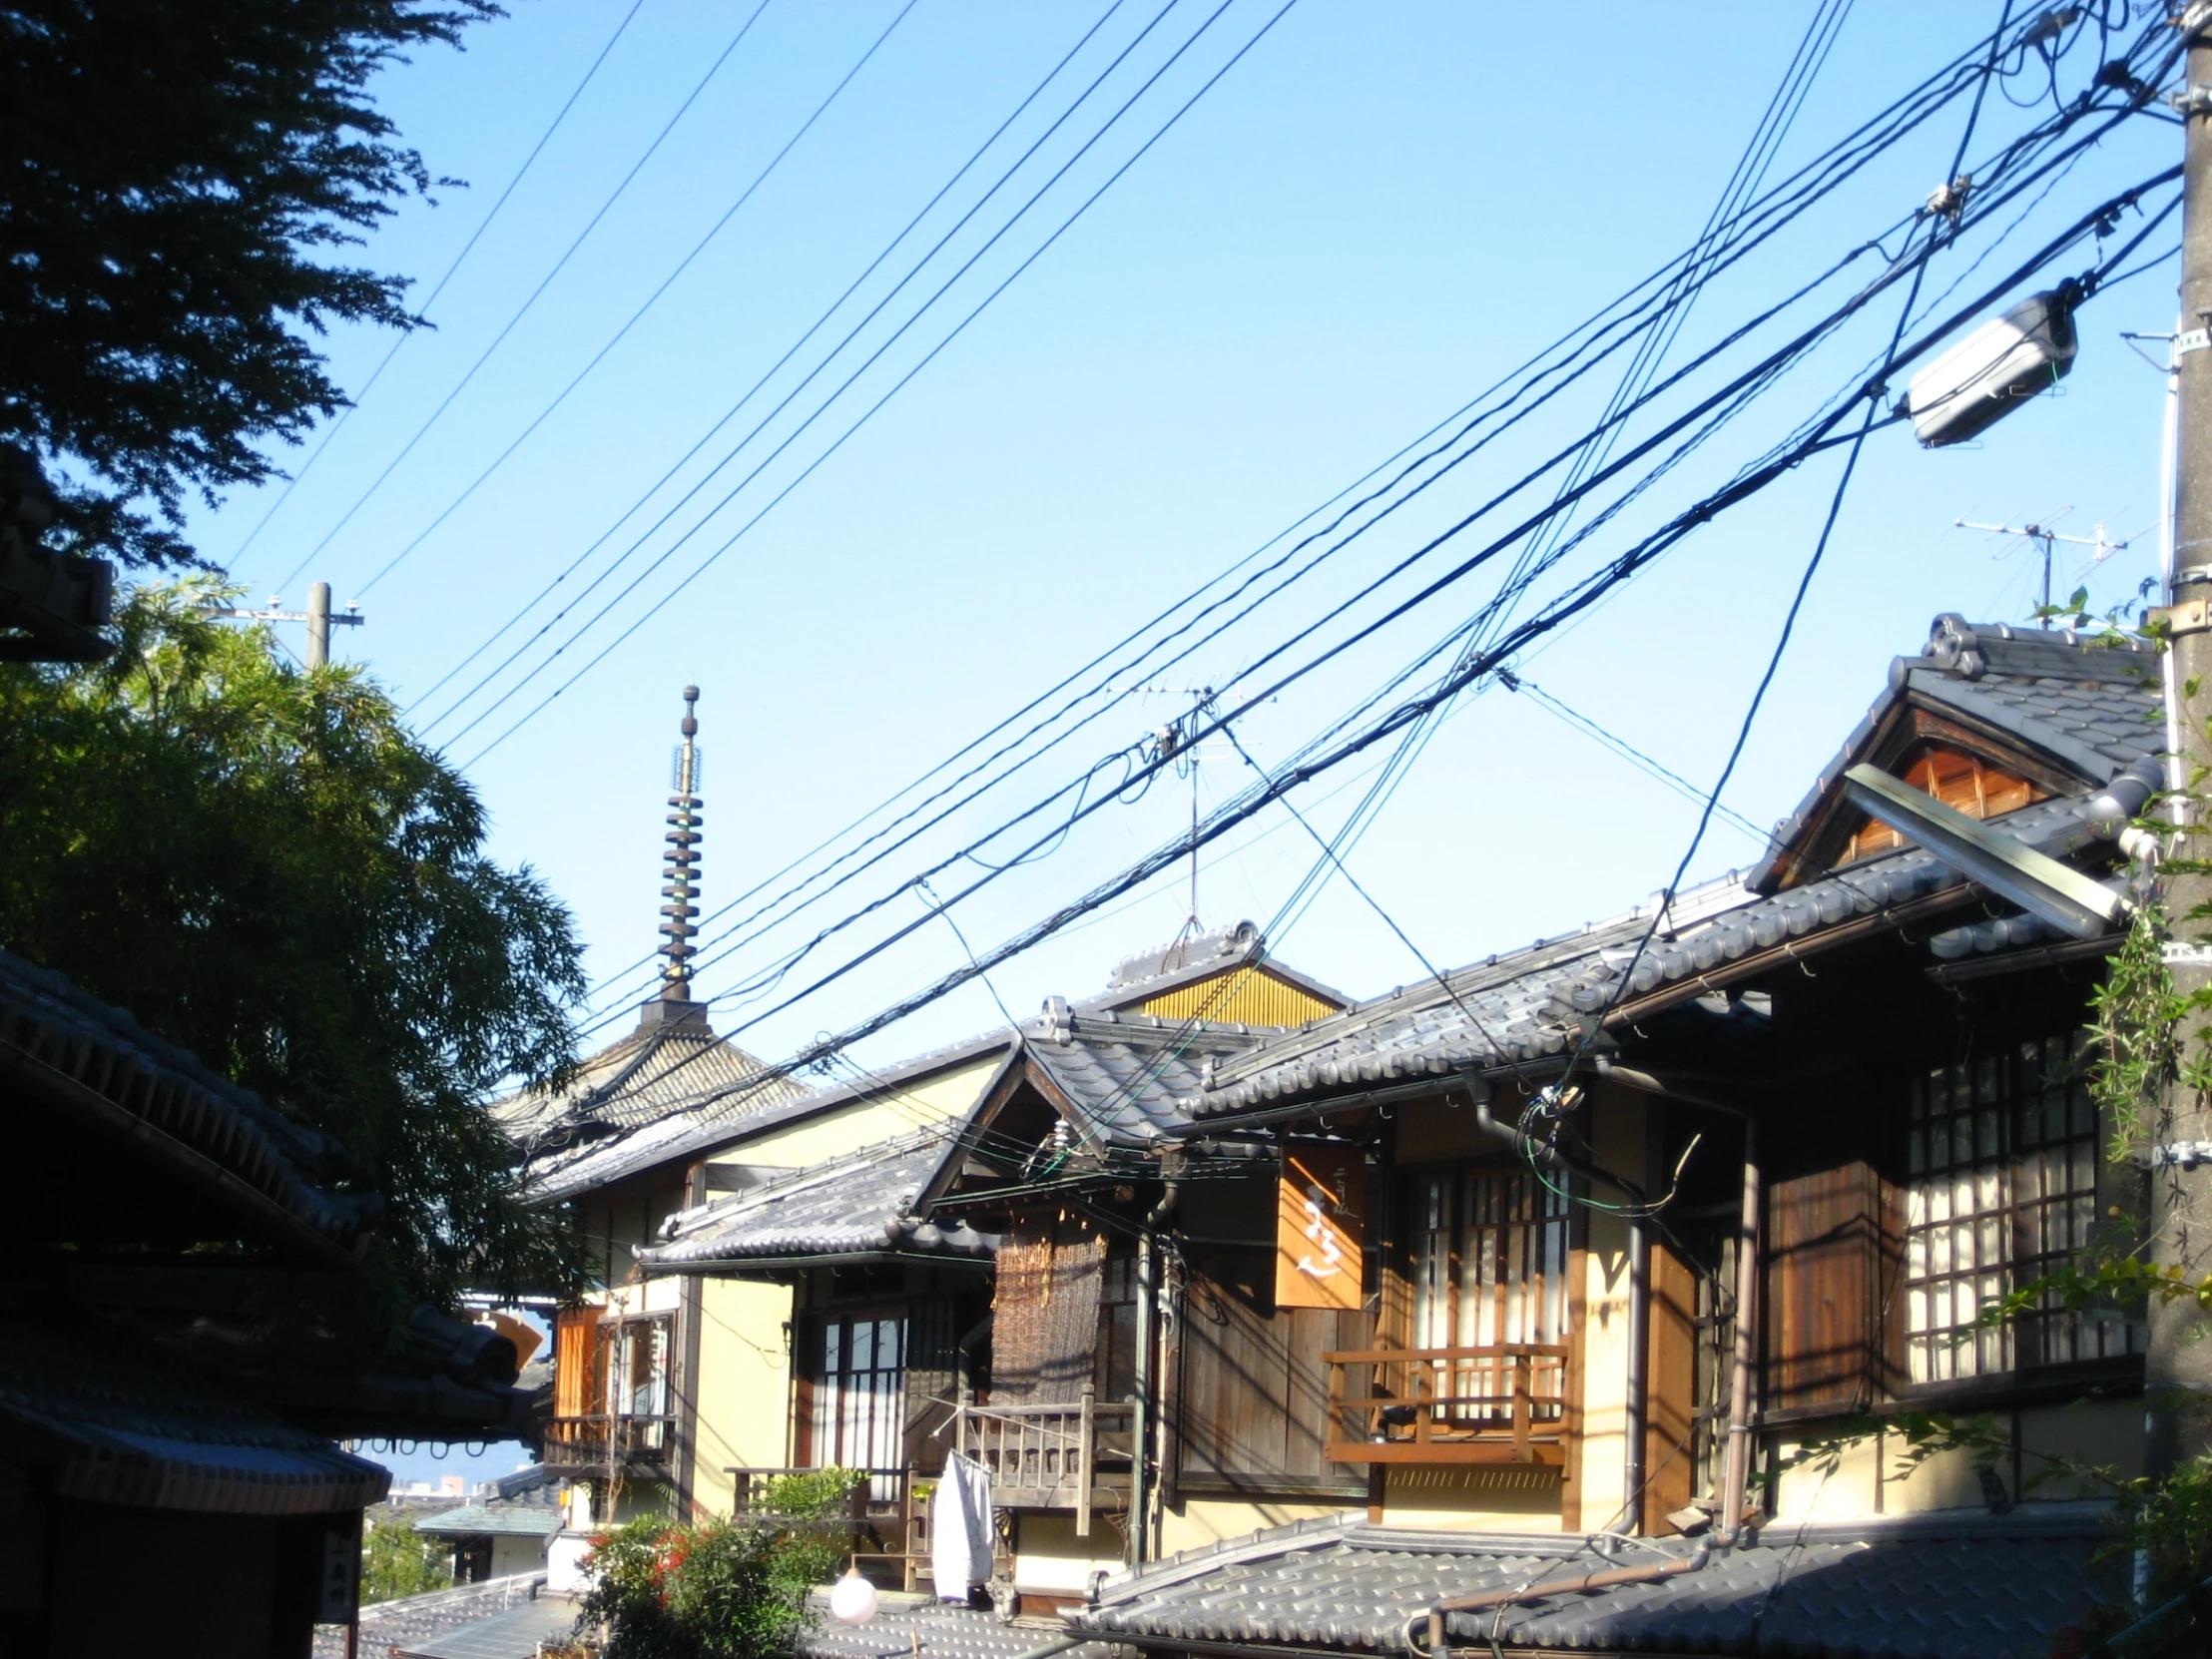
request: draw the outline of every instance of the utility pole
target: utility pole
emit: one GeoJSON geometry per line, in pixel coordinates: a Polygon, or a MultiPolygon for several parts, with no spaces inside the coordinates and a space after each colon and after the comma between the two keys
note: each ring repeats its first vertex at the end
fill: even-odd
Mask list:
{"type": "Polygon", "coordinates": [[[304,612],[282,610],[280,596],[272,595],[268,607],[261,609],[211,605],[204,608],[204,614],[217,619],[304,623],[306,627],[305,667],[311,671],[327,667],[330,631],[333,626],[360,626],[366,621],[357,604],[348,605],[343,612],[332,613],[330,584],[318,581],[310,586],[308,605],[304,612]]]}
{"type": "MultiPolygon", "coordinates": [[[[2180,318],[2173,347],[2178,394],[2167,625],[2172,632],[2166,696],[2177,752],[2169,762],[2169,786],[2185,790],[2212,766],[2207,720],[2212,714],[2212,350],[2206,350],[2212,322],[2212,0],[2190,0],[2179,22],[2187,44],[2185,89],[2173,100],[2185,123],[2180,318]]],[[[2146,1375],[2149,1469],[2158,1474],[2212,1446],[2212,1423],[2204,1412],[2212,1390],[2212,1327],[2191,1299],[2153,1306],[2146,1375]]],[[[2153,1150],[2151,1206],[2154,1262],[2178,1266],[2192,1283],[2212,1269],[2212,1163],[2167,1158],[2153,1150]]],[[[2152,1133],[2155,1148],[2212,1139],[2212,1114],[2192,1090],[2175,1082],[2152,1133]]],[[[2212,985],[2212,953],[2185,936],[2166,950],[2177,991],[2185,995],[2212,985]]],[[[2177,922],[2212,899],[2212,877],[2176,869],[2165,882],[2166,913],[2177,922]]],[[[2200,803],[2182,802],[2176,820],[2185,838],[2202,830],[2206,816],[2200,803]]],[[[2206,1022],[2192,1015],[2175,1035],[2189,1053],[2196,1051],[2206,1022]]],[[[2184,857],[2204,856],[2190,845],[2184,857]]]]}

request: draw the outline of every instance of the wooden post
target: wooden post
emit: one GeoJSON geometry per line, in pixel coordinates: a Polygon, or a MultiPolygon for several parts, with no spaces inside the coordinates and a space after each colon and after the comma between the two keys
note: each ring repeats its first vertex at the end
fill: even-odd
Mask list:
{"type": "Polygon", "coordinates": [[[1416,1360],[1408,1363],[1406,1374],[1409,1399],[1413,1402],[1415,1411],[1414,1436],[1417,1442],[1427,1444],[1431,1438],[1435,1382],[1432,1361],[1416,1360]]]}
{"type": "Polygon", "coordinates": [[[1345,1368],[1341,1363],[1331,1363],[1324,1360],[1329,1366],[1328,1402],[1324,1433],[1324,1447],[1331,1441],[1341,1442],[1350,1439],[1344,1419],[1345,1368]]]}
{"type": "Polygon", "coordinates": [[[1089,1537],[1091,1521],[1091,1471],[1095,1384],[1087,1380],[1082,1386],[1076,1451],[1077,1457],[1077,1516],[1076,1533],[1078,1537],[1089,1537]]]}
{"type": "Polygon", "coordinates": [[[1518,1464],[1530,1461],[1530,1392],[1529,1374],[1532,1357],[1524,1352],[1509,1358],[1513,1445],[1512,1460],[1518,1464]]]}

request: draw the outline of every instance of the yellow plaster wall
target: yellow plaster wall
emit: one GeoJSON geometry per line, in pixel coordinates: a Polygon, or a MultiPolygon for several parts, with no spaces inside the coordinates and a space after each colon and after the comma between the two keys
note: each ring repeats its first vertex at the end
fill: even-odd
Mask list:
{"type": "MultiPolygon", "coordinates": [[[[1582,1428],[1579,1473],[1579,1530],[1602,1530],[1619,1520],[1625,1496],[1629,1307],[1628,1265],[1629,1229],[1625,1221],[1602,1210],[1586,1211],[1584,1300],[1581,1337],[1582,1428]]],[[[1645,1097],[1601,1086],[1592,1092],[1592,1153],[1599,1166],[1627,1173],[1644,1168],[1645,1097]]],[[[1600,1200],[1618,1196],[1599,1193],[1600,1200]]]]}
{"type": "MultiPolygon", "coordinates": [[[[1227,1500],[1186,1499],[1180,1507],[1165,1512],[1161,1530],[1163,1552],[1170,1554],[1234,1538],[1242,1538],[1254,1532],[1310,1518],[1344,1513],[1342,1506],[1292,1503],[1257,1503],[1227,1500]]],[[[1365,1505],[1357,1505],[1358,1512],[1365,1514],[1365,1505]]]]}
{"type": "MultiPolygon", "coordinates": [[[[1972,1456],[1962,1451],[1944,1452],[1908,1469],[1903,1462],[1904,1441],[1894,1431],[1886,1431],[1849,1442],[1832,1469],[1814,1464],[1784,1472],[1776,1488],[1776,1511],[1779,1519],[1838,1518],[1983,1507],[1987,1499],[1972,1456]]],[[[2118,1399],[2026,1408],[2016,1413],[2019,1456],[2017,1473],[2012,1459],[2000,1456],[1994,1468],[2008,1496],[2019,1499],[2018,1480],[2049,1466],[2047,1452],[2090,1465],[2113,1465],[2125,1476],[2139,1471],[2142,1457],[2142,1406],[2140,1400],[2118,1399]]],[[[1812,1424],[1765,1438],[1785,1454],[1802,1442],[1834,1431],[1833,1425],[1812,1424]]],[[[2035,1498],[2098,1496],[2098,1491],[2062,1482],[2047,1482],[2026,1495],[2035,1498]]],[[[1995,1417],[2001,1432],[2010,1431],[2014,1418],[2001,1412],[1995,1417]]]]}
{"type": "Polygon", "coordinates": [[[1391,1466],[1385,1472],[1383,1524],[1472,1531],[1551,1532],[1561,1527],[1561,1471],[1554,1466],[1456,1466],[1427,1467],[1391,1466]]]}
{"type": "Polygon", "coordinates": [[[789,1286],[707,1278],[701,1284],[697,1435],[693,1484],[694,1502],[710,1513],[728,1515],[736,1503],[733,1467],[777,1467],[789,1462],[789,1427],[792,1405],[791,1359],[785,1348],[785,1323],[792,1318],[793,1294],[789,1286]]]}
{"type": "Polygon", "coordinates": [[[933,1122],[964,1116],[974,1105],[982,1089],[1000,1062],[996,1054],[896,1088],[876,1090],[876,1098],[855,1103],[735,1144],[715,1154],[711,1162],[803,1169],[876,1142],[891,1139],[933,1122]]]}
{"type": "Polygon", "coordinates": [[[1016,1591],[1034,1594],[1067,1595],[1088,1593],[1095,1572],[1118,1573],[1125,1567],[1125,1538],[1120,1528],[1102,1512],[1093,1515],[1089,1537],[1077,1537],[1073,1513],[1021,1513],[1016,1525],[1014,1579],[1016,1591]]]}

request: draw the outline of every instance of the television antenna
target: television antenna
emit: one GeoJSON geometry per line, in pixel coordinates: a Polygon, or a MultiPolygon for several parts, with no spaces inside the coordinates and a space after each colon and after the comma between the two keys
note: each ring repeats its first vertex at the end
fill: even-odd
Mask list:
{"type": "Polygon", "coordinates": [[[1188,711],[1153,732],[1147,745],[1153,762],[1172,761],[1178,775],[1190,779],[1189,910],[1174,944],[1201,931],[1198,898],[1200,806],[1199,801],[1199,774],[1206,757],[1233,751],[1234,744],[1197,738],[1204,719],[1224,695],[1234,696],[1241,706],[1257,700],[1253,695],[1239,691],[1224,693],[1207,686],[1136,685],[1108,689],[1120,695],[1184,697],[1192,700],[1188,711]]]}
{"type": "MultiPolygon", "coordinates": [[[[2106,521],[2096,523],[2090,538],[2061,533],[2049,525],[2030,522],[2020,526],[1981,523],[1958,518],[1953,527],[1973,529],[2008,537],[2017,537],[2038,550],[2041,560],[2041,610],[2047,614],[2051,606],[2051,578],[2055,544],[2062,543],[2092,548],[2091,565],[2101,564],[2110,554],[2127,549],[2132,538],[2115,540],[2106,536],[2106,521]]],[[[2052,516],[2052,524],[2072,510],[2069,505],[2052,516]]]]}

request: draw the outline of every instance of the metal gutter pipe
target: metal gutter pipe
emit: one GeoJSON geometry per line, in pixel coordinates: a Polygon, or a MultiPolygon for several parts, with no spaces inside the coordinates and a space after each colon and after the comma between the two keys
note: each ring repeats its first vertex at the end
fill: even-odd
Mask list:
{"type": "Polygon", "coordinates": [[[1639,1216],[1629,1223],[1626,1394],[1622,1513],[1615,1527],[1631,1535],[1642,1531],[1641,1502],[1645,1480],[1646,1444],[1649,1407],[1648,1349],[1649,1345],[1651,1241],[1647,1222],[1639,1216]]]}

